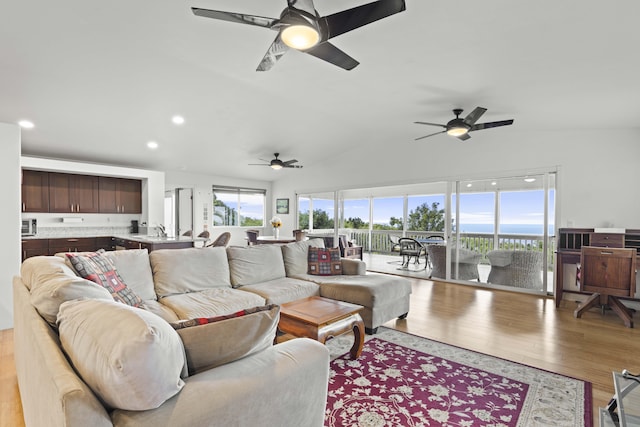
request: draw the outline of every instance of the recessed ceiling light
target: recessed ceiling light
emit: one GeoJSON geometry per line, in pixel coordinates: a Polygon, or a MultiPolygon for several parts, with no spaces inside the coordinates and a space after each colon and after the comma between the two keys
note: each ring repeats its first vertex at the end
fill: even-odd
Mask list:
{"type": "Polygon", "coordinates": [[[20,127],[24,128],[25,129],[30,129],[34,128],[34,123],[28,120],[20,120],[18,123],[20,127]]]}
{"type": "Polygon", "coordinates": [[[497,185],[497,183],[498,182],[494,181],[492,182],[491,183],[492,187],[493,186],[497,185]]]}
{"type": "Polygon", "coordinates": [[[185,120],[184,117],[183,117],[179,115],[176,115],[171,118],[172,122],[177,125],[181,125],[184,124],[185,120]]]}
{"type": "Polygon", "coordinates": [[[524,181],[529,183],[537,181],[536,180],[535,178],[527,177],[525,179],[524,177],[524,181]]]}
{"type": "Polygon", "coordinates": [[[473,184],[469,183],[465,186],[468,188],[472,187],[472,185],[473,184]]]}
{"type": "Polygon", "coordinates": [[[147,147],[150,149],[157,149],[159,145],[158,144],[156,141],[150,141],[147,143],[147,147]]]}

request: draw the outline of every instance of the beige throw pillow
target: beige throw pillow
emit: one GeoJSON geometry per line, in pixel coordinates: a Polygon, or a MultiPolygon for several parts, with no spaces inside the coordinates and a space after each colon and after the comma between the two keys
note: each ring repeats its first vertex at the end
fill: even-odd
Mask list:
{"type": "Polygon", "coordinates": [[[279,305],[268,305],[244,310],[228,315],[206,318],[193,319],[172,324],[182,339],[186,355],[189,375],[193,375],[247,356],[272,346],[276,335],[276,330],[279,318],[279,305]]]}
{"type": "Polygon", "coordinates": [[[129,410],[146,410],[156,408],[180,391],[184,385],[180,376],[184,366],[184,352],[180,338],[170,324],[154,314],[144,310],[113,301],[97,300],[76,300],[62,303],[58,317],[58,325],[61,344],[76,370],[93,391],[108,407],[129,410]]]}

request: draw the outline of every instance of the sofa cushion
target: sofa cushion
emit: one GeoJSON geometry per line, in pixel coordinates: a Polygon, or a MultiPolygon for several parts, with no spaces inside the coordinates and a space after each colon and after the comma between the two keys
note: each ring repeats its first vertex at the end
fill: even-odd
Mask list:
{"type": "Polygon", "coordinates": [[[103,287],[93,282],[74,275],[72,276],[62,275],[47,280],[32,289],[30,296],[30,300],[32,304],[43,318],[51,325],[55,326],[61,304],[67,301],[84,298],[89,299],[97,299],[113,301],[113,297],[109,291],[103,287]]]}
{"type": "Polygon", "coordinates": [[[181,390],[184,384],[180,376],[185,362],[182,344],[177,332],[164,320],[147,311],[112,301],[96,300],[74,300],[61,305],[58,320],[61,344],[80,376],[108,407],[132,410],[146,410],[156,408],[181,390]]]}
{"type": "Polygon", "coordinates": [[[188,319],[200,317],[212,317],[235,312],[250,307],[260,306],[265,304],[265,299],[258,295],[251,293],[229,288],[214,288],[202,291],[168,296],[160,299],[159,302],[174,311],[179,319],[188,319]]]}
{"type": "Polygon", "coordinates": [[[141,308],[155,314],[163,319],[169,323],[176,322],[180,320],[176,313],[169,307],[161,303],[156,300],[144,300],[140,307],[141,308]]]}
{"type": "Polygon", "coordinates": [[[154,288],[153,276],[151,270],[148,249],[131,249],[129,250],[121,250],[104,252],[104,256],[112,262],[117,271],[129,288],[133,290],[142,300],[153,300],[157,299],[154,288]]]}
{"type": "Polygon", "coordinates": [[[287,244],[281,246],[286,274],[287,277],[295,277],[301,275],[306,275],[308,271],[308,251],[309,247],[317,247],[324,248],[324,239],[316,238],[287,244]]]}
{"type": "Polygon", "coordinates": [[[166,249],[152,251],[149,255],[155,287],[156,294],[160,297],[176,294],[199,291],[212,288],[223,287],[231,287],[227,255],[224,247],[212,247],[208,248],[166,249]]]}
{"type": "Polygon", "coordinates": [[[49,256],[38,256],[25,259],[22,264],[20,270],[21,279],[26,287],[31,291],[36,288],[39,284],[43,284],[51,279],[59,277],[78,277],[72,267],[66,263],[64,258],[49,256]]]}
{"type": "Polygon", "coordinates": [[[332,275],[342,275],[342,266],[340,258],[340,252],[338,248],[325,248],[309,247],[308,251],[308,273],[312,275],[319,275],[323,276],[332,275]]]}
{"type": "Polygon", "coordinates": [[[129,305],[136,307],[140,305],[142,301],[140,297],[125,284],[112,262],[101,253],[98,252],[94,253],[81,254],[73,253],[67,253],[66,256],[70,261],[77,274],[83,278],[94,282],[102,286],[110,292],[114,300],[129,305]]]}
{"type": "Polygon", "coordinates": [[[319,287],[317,284],[307,281],[287,277],[252,285],[247,285],[240,288],[243,291],[254,293],[264,298],[267,304],[280,304],[311,296],[315,296],[319,295],[319,287]]]}
{"type": "Polygon", "coordinates": [[[243,310],[233,313],[216,317],[191,319],[172,324],[180,336],[184,345],[189,375],[193,375],[198,373],[236,360],[250,355],[273,345],[279,318],[279,305],[268,305],[243,310]]]}
{"type": "Polygon", "coordinates": [[[227,253],[229,260],[229,264],[231,275],[231,283],[235,287],[254,284],[285,277],[285,271],[282,253],[279,245],[253,245],[255,246],[237,247],[231,247],[227,248],[227,253]]]}

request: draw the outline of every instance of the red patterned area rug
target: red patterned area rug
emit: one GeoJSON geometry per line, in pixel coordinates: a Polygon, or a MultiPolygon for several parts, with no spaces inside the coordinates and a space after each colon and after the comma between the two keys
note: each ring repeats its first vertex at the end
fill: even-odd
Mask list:
{"type": "MultiPolygon", "coordinates": [[[[439,426],[463,427],[490,426],[496,427],[535,426],[592,426],[591,384],[583,381],[408,334],[381,327],[380,332],[366,341],[361,357],[352,361],[347,353],[332,360],[325,423],[326,427],[439,426]]],[[[327,342],[333,356],[338,352],[347,351],[351,343],[348,338],[341,337],[327,342]]]]}

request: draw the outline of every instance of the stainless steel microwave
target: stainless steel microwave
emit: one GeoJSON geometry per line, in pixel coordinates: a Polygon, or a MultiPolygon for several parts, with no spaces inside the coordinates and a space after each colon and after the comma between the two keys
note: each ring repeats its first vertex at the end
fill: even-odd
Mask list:
{"type": "Polygon", "coordinates": [[[24,236],[32,236],[36,234],[37,230],[37,220],[35,219],[24,219],[22,220],[21,221],[21,235],[24,236]]]}

